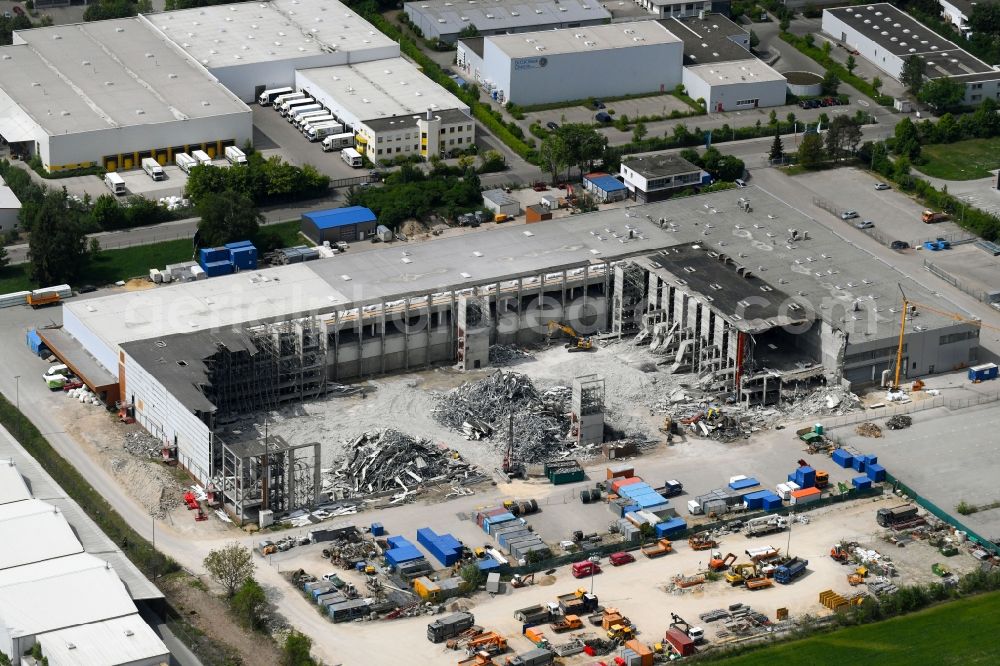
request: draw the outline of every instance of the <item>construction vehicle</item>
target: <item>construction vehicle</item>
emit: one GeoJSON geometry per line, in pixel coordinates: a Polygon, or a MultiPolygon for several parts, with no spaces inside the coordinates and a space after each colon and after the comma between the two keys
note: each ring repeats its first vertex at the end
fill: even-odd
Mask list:
{"type": "Polygon", "coordinates": [[[519,574],[515,574],[511,580],[510,583],[513,588],[522,588],[534,584],[534,573],[525,575],[519,574]]]}
{"type": "Polygon", "coordinates": [[[670,629],[677,629],[681,631],[696,643],[701,642],[704,638],[704,630],[700,627],[696,626],[692,626],[686,621],[675,613],[671,612],[671,622],[669,626],[670,629]]]}
{"type": "Polygon", "coordinates": [[[851,558],[850,549],[858,545],[856,542],[840,542],[832,547],[830,551],[830,557],[836,561],[843,563],[849,563],[851,558]]]}
{"type": "Polygon", "coordinates": [[[876,514],[876,520],[879,526],[884,527],[893,527],[908,523],[917,518],[917,507],[911,504],[907,504],[896,507],[890,509],[886,508],[879,509],[876,514]]]}
{"type": "Polygon", "coordinates": [[[567,594],[559,595],[557,599],[558,610],[564,615],[580,615],[595,610],[598,605],[598,599],[596,595],[591,594],[584,588],[579,588],[573,592],[567,594]]]}
{"type": "Polygon", "coordinates": [[[748,536],[760,536],[784,530],[788,525],[787,519],[782,516],[770,515],[772,516],[763,516],[746,521],[743,527],[744,534],[748,536]]]}
{"type": "Polygon", "coordinates": [[[641,552],[648,558],[654,558],[662,556],[672,552],[672,543],[667,539],[660,539],[657,542],[641,547],[641,552]]]}
{"type": "Polygon", "coordinates": [[[852,572],[847,575],[848,583],[853,586],[856,586],[862,583],[868,574],[868,569],[863,566],[859,566],[852,572]]]}
{"type": "Polygon", "coordinates": [[[746,549],[745,554],[749,557],[751,562],[755,564],[773,559],[778,557],[780,553],[780,548],[775,548],[771,546],[764,546],[762,547],[746,549]]]}
{"type": "Polygon", "coordinates": [[[727,570],[736,561],[737,557],[734,553],[728,553],[725,558],[717,557],[719,558],[713,557],[709,562],[709,569],[714,572],[719,572],[727,570]]]}
{"type": "Polygon", "coordinates": [[[771,587],[775,581],[759,573],[755,573],[753,576],[746,578],[744,584],[747,589],[752,591],[771,587]]]}
{"type": "Polygon", "coordinates": [[[789,584],[804,573],[808,564],[808,560],[804,560],[799,558],[793,558],[792,560],[778,567],[774,570],[774,580],[779,583],[784,584],[789,584]]]}
{"type": "Polygon", "coordinates": [[[924,210],[921,216],[921,220],[926,224],[936,223],[945,221],[949,218],[948,214],[940,212],[934,212],[930,210],[924,210]]]}
{"type": "Polygon", "coordinates": [[[698,551],[703,550],[709,550],[718,547],[718,542],[715,540],[702,533],[689,537],[688,542],[689,546],[694,550],[698,551]]]}
{"type": "Polygon", "coordinates": [[[473,626],[461,632],[453,638],[447,640],[445,644],[448,649],[456,650],[467,645],[475,638],[479,636],[483,633],[483,629],[477,626],[473,626]]]}
{"type": "Polygon", "coordinates": [[[427,625],[427,639],[433,643],[440,643],[448,639],[456,636],[473,626],[475,618],[472,613],[464,612],[460,612],[434,621],[427,625]]]}
{"type": "Polygon", "coordinates": [[[530,627],[524,629],[524,636],[536,646],[539,647],[547,647],[549,643],[543,632],[542,632],[536,627],[530,627]]]}
{"type": "Polygon", "coordinates": [[[819,489],[823,489],[829,486],[829,475],[827,471],[820,470],[816,470],[815,475],[815,487],[819,489]]]}
{"type": "Polygon", "coordinates": [[[550,629],[555,633],[562,633],[583,628],[582,620],[576,615],[566,615],[565,617],[550,624],[550,629]]]}
{"type": "Polygon", "coordinates": [[[470,654],[482,653],[484,652],[490,655],[497,655],[507,650],[508,645],[505,637],[493,631],[489,631],[482,634],[469,641],[467,645],[467,649],[470,654]]]}
{"type": "Polygon", "coordinates": [[[607,638],[622,644],[634,637],[634,628],[629,624],[613,624],[607,631],[607,638]]]}
{"type": "Polygon", "coordinates": [[[566,349],[571,352],[588,351],[594,350],[595,348],[591,339],[580,335],[571,326],[555,321],[548,322],[548,334],[550,339],[555,331],[561,332],[570,338],[570,342],[565,345],[566,349]]]}
{"type": "Polygon", "coordinates": [[[741,563],[732,565],[731,569],[725,574],[725,578],[728,583],[733,586],[737,586],[743,584],[748,577],[752,577],[756,569],[755,565],[751,563],[741,563]]]}

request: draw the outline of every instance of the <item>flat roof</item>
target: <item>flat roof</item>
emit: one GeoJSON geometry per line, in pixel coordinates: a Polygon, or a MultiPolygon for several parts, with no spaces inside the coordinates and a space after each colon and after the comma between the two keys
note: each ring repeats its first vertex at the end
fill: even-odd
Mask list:
{"type": "Polygon", "coordinates": [[[11,189],[7,186],[2,178],[0,178],[0,208],[7,209],[21,209],[21,203],[11,189]]]}
{"type": "Polygon", "coordinates": [[[659,21],[684,42],[684,64],[687,65],[747,59],[751,55],[748,50],[730,38],[734,36],[748,37],[747,31],[720,14],[711,14],[702,19],[696,17],[663,19],[659,21]]]}
{"type": "Polygon", "coordinates": [[[375,215],[370,209],[360,206],[353,206],[303,213],[302,217],[311,221],[320,229],[327,229],[367,222],[373,222],[377,219],[375,215]]]}
{"type": "Polygon", "coordinates": [[[612,15],[596,0],[482,0],[423,0],[404,4],[405,9],[425,16],[427,21],[436,24],[437,31],[441,34],[457,33],[473,24],[481,31],[505,30],[583,21],[610,21],[612,15]]]}
{"type": "Polygon", "coordinates": [[[0,507],[5,504],[13,502],[19,502],[32,498],[31,493],[27,486],[16,465],[11,460],[0,460],[0,507]]]}
{"type": "Polygon", "coordinates": [[[337,0],[271,0],[267,2],[251,2],[201,7],[176,11],[149,14],[142,17],[160,30],[194,58],[209,68],[226,67],[259,62],[268,62],[341,52],[350,53],[398,45],[355,12],[337,0]]]}
{"type": "Polygon", "coordinates": [[[547,56],[588,51],[596,51],[682,42],[659,21],[643,20],[637,21],[533,32],[489,36],[485,38],[511,58],[547,56]]]}
{"type": "Polygon", "coordinates": [[[55,506],[37,499],[25,499],[27,500],[0,505],[0,543],[5,544],[0,550],[0,571],[32,563],[84,552],[83,548],[66,519],[55,506]]]}
{"type": "MultiPolygon", "coordinates": [[[[415,127],[418,116],[422,118],[424,114],[409,114],[397,116],[364,120],[364,124],[374,132],[379,132],[397,129],[401,126],[406,127],[415,127]]],[[[472,119],[468,112],[461,109],[445,109],[433,111],[433,116],[440,119],[444,127],[456,124],[472,123],[472,119]]]]}
{"type": "Polygon", "coordinates": [[[161,657],[164,663],[170,661],[168,649],[148,624],[137,614],[43,633],[36,637],[41,644],[44,655],[54,663],[78,666],[102,666],[140,662],[161,657]]]}
{"type": "Polygon", "coordinates": [[[651,179],[695,172],[700,172],[701,168],[685,159],[675,152],[657,152],[622,156],[620,162],[633,171],[647,179],[651,179]]]}
{"type": "Polygon", "coordinates": [[[460,44],[461,44],[481,58],[483,57],[483,51],[484,37],[480,36],[478,37],[471,37],[458,40],[460,44]]]}
{"type": "Polygon", "coordinates": [[[926,62],[926,75],[931,78],[987,73],[998,74],[990,66],[928,28],[909,15],[888,3],[869,4],[823,10],[847,24],[886,51],[902,58],[916,55],[926,62]]]}
{"type": "Polygon", "coordinates": [[[624,184],[612,175],[604,173],[588,174],[584,176],[585,180],[592,182],[606,192],[619,191],[627,188],[624,184]]]}
{"type": "Polygon", "coordinates": [[[711,85],[724,85],[773,81],[786,82],[785,77],[765,63],[755,58],[741,60],[686,66],[687,70],[711,85]]]}
{"type": "Polygon", "coordinates": [[[87,351],[80,342],[67,333],[61,327],[51,329],[37,329],[38,336],[50,349],[58,354],[76,375],[93,390],[110,386],[118,383],[118,379],[95,360],[87,351]]]}
{"type": "Polygon", "coordinates": [[[136,607],[114,569],[104,561],[86,552],[0,571],[0,622],[14,635],[31,635],[91,622],[135,614],[136,607]]]}
{"type": "Polygon", "coordinates": [[[199,65],[181,52],[140,18],[121,19],[45,27],[15,32],[15,44],[0,48],[0,88],[45,131],[51,135],[180,121],[249,111],[248,107],[199,65]]]}
{"type": "Polygon", "coordinates": [[[299,74],[334,98],[349,113],[363,121],[426,113],[427,109],[442,110],[457,108],[468,112],[469,107],[448,90],[428,78],[415,65],[399,57],[347,65],[298,70],[299,74]]]}

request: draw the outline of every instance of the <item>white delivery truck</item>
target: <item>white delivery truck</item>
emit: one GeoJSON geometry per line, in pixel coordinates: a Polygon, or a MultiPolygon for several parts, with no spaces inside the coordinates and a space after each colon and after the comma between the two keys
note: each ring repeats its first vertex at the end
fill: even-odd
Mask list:
{"type": "Polygon", "coordinates": [[[153,181],[166,180],[166,174],[162,166],[153,158],[143,158],[141,164],[143,169],[153,181]]]}
{"type": "Polygon", "coordinates": [[[317,103],[313,103],[309,104],[304,104],[291,108],[287,116],[288,122],[295,124],[298,118],[303,114],[322,110],[323,108],[321,104],[317,103]]]}
{"type": "Polygon", "coordinates": [[[114,172],[107,172],[104,178],[104,182],[111,192],[117,196],[123,196],[127,194],[124,178],[114,172]]]}
{"type": "Polygon", "coordinates": [[[196,160],[191,155],[181,152],[183,153],[176,153],[174,157],[176,165],[185,173],[190,173],[190,169],[198,164],[196,160]]]}
{"type": "Polygon", "coordinates": [[[245,153],[239,148],[235,146],[229,146],[225,148],[224,154],[226,159],[231,165],[246,164],[247,160],[245,153]]]}
{"type": "Polygon", "coordinates": [[[306,137],[310,142],[318,141],[328,136],[342,134],[344,129],[342,124],[333,121],[325,123],[310,124],[303,130],[306,137]]]}
{"type": "Polygon", "coordinates": [[[192,151],[191,155],[197,163],[198,165],[211,166],[212,164],[212,158],[205,152],[200,150],[192,151]]]}
{"type": "Polygon", "coordinates": [[[291,87],[283,87],[279,88],[265,90],[261,93],[258,99],[260,106],[270,106],[276,97],[295,92],[291,87]]]}
{"type": "Polygon", "coordinates": [[[356,149],[348,147],[344,147],[341,153],[341,156],[344,162],[354,168],[361,168],[363,165],[363,157],[356,149]]]}
{"type": "Polygon", "coordinates": [[[281,108],[281,105],[288,101],[306,97],[305,92],[289,92],[275,97],[272,101],[272,105],[275,110],[280,112],[281,108]]]}
{"type": "Polygon", "coordinates": [[[325,152],[330,152],[354,146],[355,141],[355,137],[353,133],[347,132],[348,133],[337,134],[325,137],[322,142],[322,150],[325,152]]]}
{"type": "Polygon", "coordinates": [[[295,119],[294,124],[300,131],[304,131],[307,125],[312,124],[331,122],[336,120],[333,114],[325,110],[315,111],[302,114],[295,119]]]}
{"type": "Polygon", "coordinates": [[[279,111],[283,116],[287,117],[294,107],[314,104],[316,103],[314,99],[307,96],[288,100],[283,103],[279,111]]]}

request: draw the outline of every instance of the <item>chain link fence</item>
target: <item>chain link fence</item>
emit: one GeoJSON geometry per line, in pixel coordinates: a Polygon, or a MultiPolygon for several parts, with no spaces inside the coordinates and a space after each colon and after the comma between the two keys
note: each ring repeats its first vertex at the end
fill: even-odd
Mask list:
{"type": "Polygon", "coordinates": [[[841,445],[842,441],[838,435],[829,432],[830,430],[863,422],[886,418],[900,414],[911,414],[941,407],[951,410],[958,410],[989,403],[1000,401],[1000,392],[981,394],[973,397],[963,398],[948,398],[940,396],[899,405],[890,404],[885,407],[874,410],[870,409],[831,418],[823,418],[822,422],[828,438],[841,445]]]}
{"type": "Polygon", "coordinates": [[[991,302],[989,294],[983,290],[973,288],[955,276],[931,262],[924,259],[923,264],[924,268],[933,274],[947,282],[958,289],[982,302],[987,303],[991,302]]]}

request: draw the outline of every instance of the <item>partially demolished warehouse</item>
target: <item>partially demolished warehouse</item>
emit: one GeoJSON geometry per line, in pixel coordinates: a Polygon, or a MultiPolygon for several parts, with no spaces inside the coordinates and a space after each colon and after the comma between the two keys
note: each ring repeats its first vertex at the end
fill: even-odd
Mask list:
{"type": "MultiPolygon", "coordinates": [[[[876,382],[894,360],[899,330],[899,287],[920,302],[945,305],[914,281],[762,191],[753,187],[527,225],[506,226],[449,238],[348,252],[335,258],[71,302],[64,305],[64,328],[77,347],[118,378],[124,406],[203,484],[217,480],[231,513],[240,484],[239,514],[250,516],[259,505],[288,509],[319,492],[300,472],[297,483],[272,482],[270,489],[296,487],[296,497],[263,499],[263,449],[230,451],[215,433],[222,425],[281,404],[319,397],[342,381],[445,363],[468,369],[488,366],[490,344],[533,343],[545,338],[549,321],[563,321],[584,335],[601,332],[647,340],[675,372],[694,372],[703,383],[750,404],[774,402],[784,384],[817,378],[861,384],[876,382]]],[[[906,321],[903,373],[910,378],[974,363],[978,347],[978,328],[929,313],[906,321]]],[[[318,466],[306,447],[291,467],[318,466]]]]}

